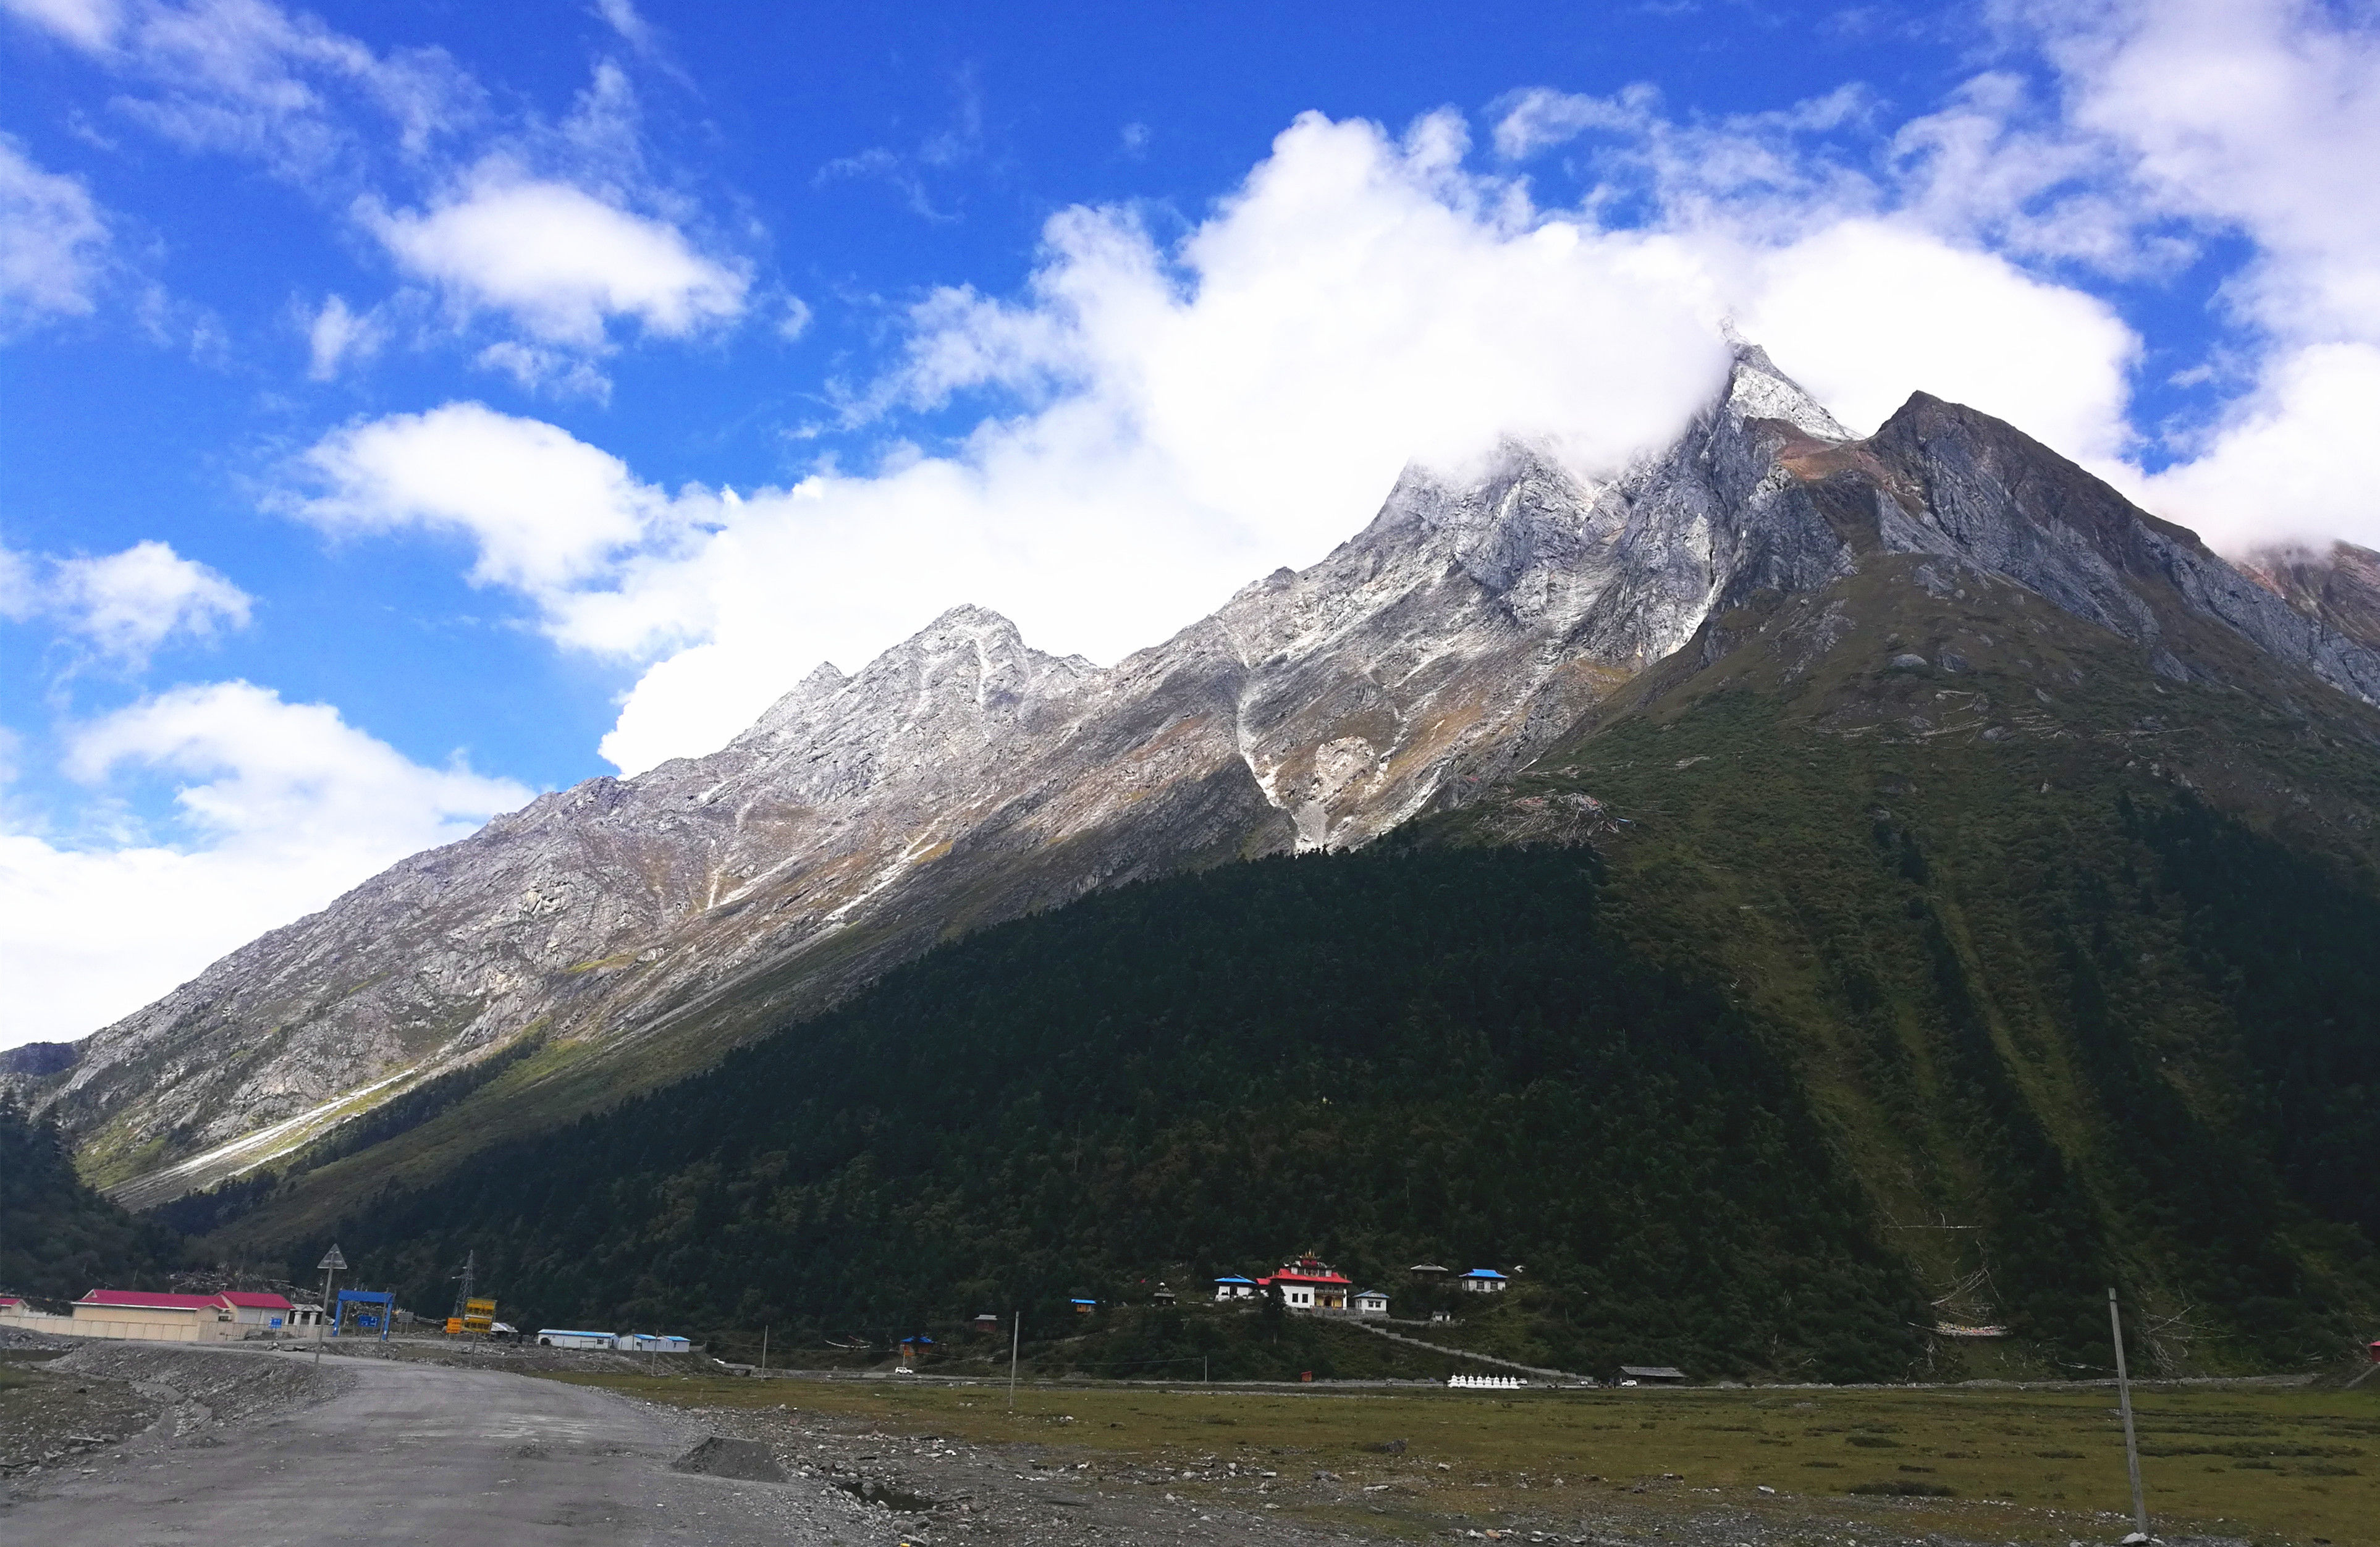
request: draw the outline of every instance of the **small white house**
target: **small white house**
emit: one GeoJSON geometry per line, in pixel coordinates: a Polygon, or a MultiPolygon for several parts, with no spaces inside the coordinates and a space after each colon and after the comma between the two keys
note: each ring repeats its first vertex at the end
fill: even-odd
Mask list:
{"type": "Polygon", "coordinates": [[[1219,1303],[1245,1299],[1255,1299],[1257,1296],[1257,1287],[1254,1280],[1240,1275],[1226,1275],[1216,1280],[1216,1299],[1219,1303]]]}
{"type": "Polygon", "coordinates": [[[1456,1280],[1466,1292],[1482,1293],[1501,1293],[1509,1288],[1511,1281],[1500,1272],[1488,1268],[1474,1268],[1456,1280]]]}
{"type": "Polygon", "coordinates": [[[1353,1309],[1360,1315],[1386,1317],[1389,1313],[1389,1299],[1385,1294],[1376,1290],[1366,1289],[1358,1292],[1352,1299],[1353,1309]]]}
{"type": "Polygon", "coordinates": [[[613,1333],[554,1329],[540,1329],[535,1338],[539,1346],[566,1348],[599,1349],[613,1349],[621,1346],[621,1338],[613,1333]]]}

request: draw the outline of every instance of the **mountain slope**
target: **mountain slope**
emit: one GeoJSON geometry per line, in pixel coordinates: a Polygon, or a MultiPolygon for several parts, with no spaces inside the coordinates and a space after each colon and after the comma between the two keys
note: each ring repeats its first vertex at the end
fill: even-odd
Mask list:
{"type": "MultiPolygon", "coordinates": [[[[2152,526],[2154,564],[2080,563],[2117,631],[1941,551],[1888,551],[1888,511],[1829,469],[1852,570],[1803,595],[1757,591],[1493,790],[1354,855],[1230,865],[1099,898],[944,947],[823,1020],[795,1022],[709,1074],[493,1155],[476,1174],[399,1192],[279,1249],[300,1256],[334,1234],[391,1282],[425,1284],[467,1249],[492,1254],[510,1293],[552,1315],[734,1330],[751,1323],[871,1334],[961,1322],[981,1302],[1135,1296],[1136,1281],[1240,1270],[1301,1245],[1379,1275],[1415,1259],[1527,1263],[1530,1358],[1572,1368],[1672,1360],[1704,1373],[2092,1372],[2102,1365],[2107,1285],[2139,1308],[2136,1356],[2161,1373],[2284,1367],[2333,1356],[2380,1306],[2380,715],[2187,605],[2191,547],[2152,526]],[[2006,1325],[2004,1342],[1923,1335],[1935,1321],[2006,1325]]],[[[2015,517],[2046,524],[2088,509],[2066,481],[2016,478],[2015,517]]],[[[1882,435],[1859,476],[1901,483],[1900,519],[1929,521],[1897,445],[1882,435]]]]}
{"type": "Polygon", "coordinates": [[[1802,514],[1767,529],[1761,426],[1784,420],[1828,436],[1840,428],[1751,351],[1721,397],[1672,450],[1608,486],[1591,488],[1525,447],[1507,445],[1468,483],[1409,472],[1368,527],[1314,568],[1251,585],[1209,619],[1104,672],[1031,651],[996,614],[961,608],[850,679],[824,667],[721,753],[547,796],[459,844],[407,860],[319,913],[244,948],[157,1004],[96,1034],[47,1098],[81,1137],[87,1166],[146,1205],[289,1150],[311,1134],[539,1031],[546,1062],[516,1076],[550,1111],[574,1111],[712,1058],[774,1015],[825,1003],[951,932],[1067,900],[1089,888],[1241,855],[1358,843],[1513,766],[1617,682],[1678,646],[1730,585],[1803,583],[1828,572],[1837,545],[1802,514]]]}
{"type": "Polygon", "coordinates": [[[1371,526],[1311,570],[1271,575],[1172,640],[1103,671],[1031,652],[997,616],[964,608],[848,680],[824,668],[721,754],[547,797],[461,844],[407,862],[320,914],[242,949],[161,1003],[101,1033],[51,1095],[121,1197],[149,1204],[293,1148],[330,1124],[462,1071],[532,1036],[540,1051],[392,1137],[370,1162],[312,1168],[315,1217],[377,1175],[424,1176],[463,1162],[488,1137],[559,1121],[712,1061],[728,1046],[829,1003],[950,935],[1135,879],[1267,852],[1354,845],[1492,789],[1637,674],[1706,667],[1730,637],[1710,620],[1843,584],[1912,554],[1919,586],[1956,589],[1961,574],[2002,575],[2054,611],[2119,639],[2165,682],[2243,686],[2288,706],[2380,697],[2380,659],[2003,424],[1920,394],[1873,438],[1855,441],[1755,350],[1743,350],[1724,395],[1670,448],[1608,485],[1589,486],[1518,445],[1466,483],[1409,472],[1371,526]]]}

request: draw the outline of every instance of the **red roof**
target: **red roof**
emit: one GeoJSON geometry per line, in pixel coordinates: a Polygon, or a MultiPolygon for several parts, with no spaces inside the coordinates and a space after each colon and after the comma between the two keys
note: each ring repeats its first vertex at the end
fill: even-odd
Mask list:
{"type": "Polygon", "coordinates": [[[224,1302],[225,1297],[159,1292],[92,1289],[78,1303],[92,1305],[153,1309],[197,1310],[218,1309],[224,1302]]]}
{"type": "Polygon", "coordinates": [[[1275,1282],[1327,1286],[1352,1286],[1352,1280],[1334,1272],[1310,1274],[1285,1270],[1257,1280],[1258,1285],[1268,1285],[1275,1282]]]}
{"type": "Polygon", "coordinates": [[[286,1299],[276,1294],[261,1292],[227,1292],[218,1298],[238,1308],[286,1311],[295,1309],[286,1299]]]}

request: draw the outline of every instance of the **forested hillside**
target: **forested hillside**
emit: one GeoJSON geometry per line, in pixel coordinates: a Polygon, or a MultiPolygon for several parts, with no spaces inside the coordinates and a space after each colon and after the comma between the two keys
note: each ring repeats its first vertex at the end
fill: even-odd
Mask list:
{"type": "Polygon", "coordinates": [[[30,1118],[14,1099],[0,1094],[0,1292],[71,1299],[96,1287],[157,1287],[180,1256],[178,1239],[159,1222],[134,1217],[83,1184],[76,1175],[68,1151],[53,1123],[30,1118]]]}
{"type": "Polygon", "coordinates": [[[1955,587],[1907,559],[1884,561],[1823,594],[1726,619],[1696,658],[1668,664],[1512,785],[1436,829],[1435,838],[1493,844],[1590,840],[1609,856],[1610,929],[1648,959],[1720,985],[1778,1038],[1904,1254],[1953,1320],[2008,1322],[2045,1339],[2056,1360],[2085,1364],[2107,1324],[2093,1292],[2116,1283],[2143,1309],[2147,1358],[2160,1369],[2266,1368],[2336,1353],[2380,1306],[2380,961],[2373,821],[2380,807],[2380,728],[2367,709],[2237,655],[2240,687],[2160,674],[2148,653],[2050,609],[2022,589],[1965,571],[1955,587]]]}
{"type": "Polygon", "coordinates": [[[511,1304],[552,1321],[883,1333],[953,1321],[990,1305],[1062,1306],[1066,1297],[1146,1298],[1143,1282],[1263,1270],[1308,1248],[1373,1278],[1422,1260],[1515,1264],[1549,1297],[1544,1349],[1580,1369],[1655,1357],[1720,1372],[1815,1362],[1833,1378],[1898,1376],[1919,1356],[1921,1303],[1778,1058],[1717,995],[1645,967],[1604,937],[1591,853],[1542,851],[1313,857],[1242,864],[1105,896],[945,947],[837,1012],[734,1057],[715,1071],[551,1137],[499,1151],[468,1179],[384,1202],[337,1229],[359,1272],[427,1296],[467,1249],[511,1304]]]}

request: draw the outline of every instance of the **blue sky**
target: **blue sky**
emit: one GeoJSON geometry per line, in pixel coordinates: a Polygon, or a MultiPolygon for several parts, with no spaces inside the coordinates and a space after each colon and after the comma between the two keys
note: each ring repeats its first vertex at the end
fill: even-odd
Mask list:
{"type": "Polygon", "coordinates": [[[1000,607],[1043,647],[1110,660],[1188,622],[1275,564],[1309,562],[1362,525],[1405,459],[1456,464],[1502,432],[1549,441],[1592,476],[1670,434],[1714,381],[1723,321],[1755,337],[1863,430],[1919,386],[2006,416],[2224,547],[2380,536],[2367,427],[2380,405],[2380,25],[2369,5],[2210,0],[2122,4],[1044,7],[646,6],[629,2],[294,7],[253,0],[0,0],[0,1043],[82,1034],[413,849],[454,838],[539,790],[712,748],[822,658],[850,669],[962,599],[1000,607]]]}

